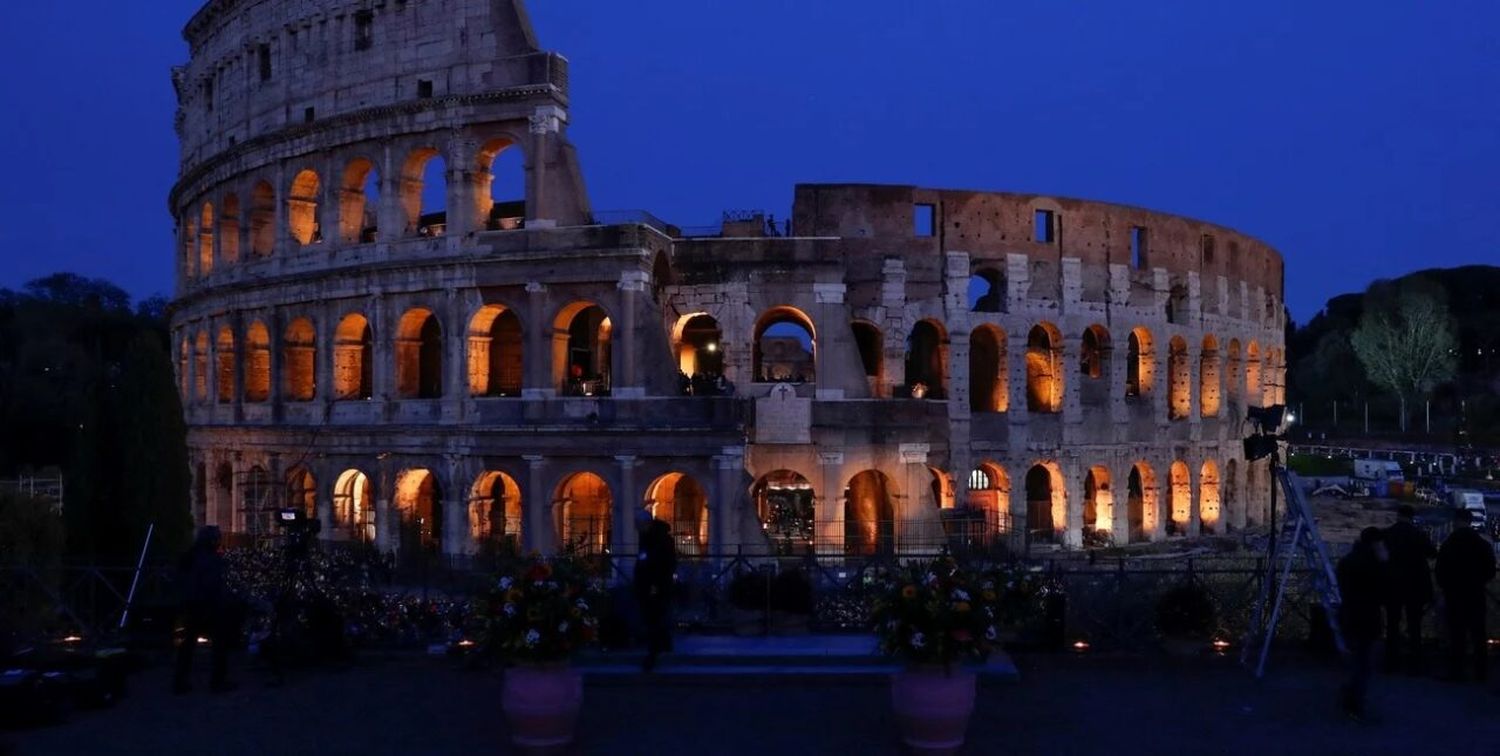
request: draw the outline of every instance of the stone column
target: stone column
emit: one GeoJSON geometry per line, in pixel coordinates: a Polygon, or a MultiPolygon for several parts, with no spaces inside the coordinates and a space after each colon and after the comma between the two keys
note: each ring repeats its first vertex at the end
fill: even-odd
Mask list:
{"type": "Polygon", "coordinates": [[[1189,512],[1187,537],[1198,538],[1202,532],[1201,493],[1201,460],[1191,456],[1183,461],[1188,467],[1189,512]]]}
{"type": "Polygon", "coordinates": [[[816,311],[813,315],[817,332],[815,347],[815,397],[820,400],[843,400],[845,393],[836,379],[834,371],[842,367],[829,357],[833,354],[832,346],[835,339],[833,329],[846,327],[847,313],[844,306],[846,287],[843,283],[814,283],[816,311]]]}
{"type": "Polygon", "coordinates": [[[1064,334],[1060,364],[1056,366],[1057,377],[1063,381],[1064,391],[1063,395],[1062,420],[1065,425],[1082,423],[1081,386],[1083,378],[1079,370],[1082,352],[1082,334],[1064,334]]]}
{"type": "Polygon", "coordinates": [[[467,500],[469,491],[464,471],[464,458],[456,454],[446,454],[443,459],[446,482],[442,487],[440,504],[443,514],[442,550],[445,556],[455,556],[471,554],[477,550],[469,528],[467,500]]]}
{"type": "Polygon", "coordinates": [[[1195,341],[1190,341],[1187,346],[1186,358],[1188,362],[1189,378],[1189,412],[1187,420],[1190,425],[1190,433],[1189,438],[1193,441],[1201,441],[1202,427],[1202,344],[1201,337],[1195,341]]]}
{"type": "Polygon", "coordinates": [[[316,221],[318,225],[315,230],[313,240],[316,245],[321,238],[320,248],[326,250],[340,245],[342,241],[340,224],[342,207],[343,177],[342,171],[331,157],[324,161],[320,171],[319,202],[316,221]]]}
{"type": "Polygon", "coordinates": [[[335,524],[333,506],[333,496],[339,472],[324,458],[319,456],[308,464],[313,475],[316,487],[315,496],[316,516],[320,524],[320,538],[324,541],[336,540],[335,524]]]}
{"type": "Polygon", "coordinates": [[[939,511],[940,503],[933,500],[929,507],[925,493],[930,490],[933,475],[927,465],[930,453],[930,444],[900,444],[899,450],[902,473],[899,484],[905,497],[904,506],[892,506],[897,523],[893,523],[896,553],[902,553],[904,544],[911,543],[916,545],[915,550],[926,550],[935,542],[942,542],[942,531],[939,511]]]}
{"type": "Polygon", "coordinates": [[[1062,532],[1062,543],[1069,548],[1080,548],[1083,543],[1082,535],[1084,500],[1084,477],[1087,471],[1076,456],[1067,456],[1058,461],[1064,480],[1065,501],[1064,522],[1060,523],[1062,532]]]}
{"type": "Polygon", "coordinates": [[[1007,417],[1011,426],[1010,435],[1010,444],[1013,451],[1023,451],[1028,434],[1023,430],[1029,423],[1027,372],[1027,358],[1028,332],[1006,332],[1006,359],[1008,402],[1007,417]]]}
{"type": "Polygon", "coordinates": [[[840,452],[819,452],[818,457],[822,480],[815,501],[815,535],[817,554],[839,556],[843,554],[844,532],[844,511],[842,489],[844,454],[840,452]]]}
{"type": "Polygon", "coordinates": [[[371,369],[372,381],[372,400],[387,404],[398,398],[395,383],[394,349],[399,321],[399,314],[387,312],[390,305],[386,298],[376,295],[368,298],[366,310],[373,338],[371,354],[374,363],[371,369]]]}
{"type": "Polygon", "coordinates": [[[273,225],[274,229],[272,254],[273,266],[279,267],[288,253],[293,250],[289,223],[288,202],[290,198],[290,188],[284,165],[278,165],[273,173],[274,191],[273,225]]]}
{"type": "Polygon", "coordinates": [[[739,533],[744,514],[743,509],[744,495],[740,481],[744,470],[744,449],[739,447],[725,447],[722,454],[713,457],[716,478],[717,496],[710,507],[709,518],[709,536],[708,553],[717,557],[732,552],[731,538],[738,536],[736,546],[744,546],[747,539],[743,533],[739,533]]]}
{"type": "MultiPolygon", "coordinates": [[[[1155,542],[1166,541],[1166,524],[1172,514],[1171,458],[1157,455],[1148,458],[1154,470],[1156,491],[1155,500],[1155,521],[1150,533],[1150,541],[1155,542]]],[[[1149,507],[1151,497],[1147,495],[1147,503],[1149,507]]]]}
{"type": "Polygon", "coordinates": [[[522,493],[523,505],[523,546],[529,552],[533,551],[545,554],[555,553],[556,539],[551,497],[544,478],[546,458],[537,454],[522,457],[527,464],[527,483],[522,493]]]}
{"type": "Polygon", "coordinates": [[[644,382],[638,366],[639,338],[636,324],[641,293],[645,291],[649,280],[649,274],[643,271],[627,271],[622,274],[618,284],[620,307],[619,318],[621,327],[615,331],[618,336],[611,342],[611,358],[618,370],[611,375],[611,395],[618,398],[636,398],[645,396],[644,382]]]}
{"type": "MultiPolygon", "coordinates": [[[[640,463],[638,457],[631,455],[619,455],[614,458],[618,465],[618,490],[613,492],[611,511],[611,552],[616,555],[635,554],[638,547],[638,539],[635,526],[636,512],[642,508],[643,498],[636,487],[635,472],[640,463]]],[[[631,566],[622,562],[621,566],[627,574],[631,566]]]]}
{"type": "Polygon", "coordinates": [[[1029,503],[1027,499],[1026,477],[1029,467],[1023,467],[1017,470],[1007,471],[1018,473],[1011,477],[1010,503],[1007,527],[1009,527],[1009,542],[1012,550],[1018,553],[1029,551],[1028,514],[1029,503]]]}
{"type": "Polygon", "coordinates": [[[530,116],[529,130],[532,144],[527,152],[528,183],[526,225],[533,228],[555,227],[558,218],[553,214],[552,199],[545,190],[548,184],[547,165],[555,149],[555,135],[559,133],[568,119],[567,111],[555,106],[540,106],[530,116]]]}
{"type": "MultiPolygon", "coordinates": [[[[330,405],[335,399],[333,370],[340,313],[334,305],[325,304],[320,307],[320,316],[315,318],[314,323],[315,344],[313,349],[314,357],[314,389],[313,398],[323,410],[322,415],[328,418],[330,405]]],[[[277,377],[279,383],[285,384],[285,374],[277,377]]]]}
{"type": "Polygon", "coordinates": [[[475,143],[462,137],[462,131],[455,129],[449,138],[446,151],[446,229],[447,245],[450,253],[458,252],[465,237],[477,230],[475,201],[474,170],[476,166],[475,143]]]}
{"type": "Polygon", "coordinates": [[[468,375],[466,355],[467,325],[462,295],[450,288],[446,294],[443,367],[443,406],[442,413],[443,421],[449,423],[458,422],[463,416],[463,410],[468,394],[468,375]]]}
{"type": "Polygon", "coordinates": [[[1117,545],[1129,544],[1130,534],[1129,507],[1129,478],[1134,463],[1126,458],[1121,465],[1118,453],[1110,466],[1110,491],[1112,503],[1111,541],[1117,545]]]}
{"type": "Polygon", "coordinates": [[[553,366],[552,340],[554,328],[547,309],[547,287],[541,283],[533,281],[527,283],[525,287],[528,295],[528,315],[523,336],[524,356],[523,398],[529,400],[544,400],[553,398],[557,395],[558,387],[553,380],[552,370],[553,366]]]}
{"type": "Polygon", "coordinates": [[[386,242],[404,237],[406,221],[404,208],[401,203],[400,191],[402,184],[401,174],[404,167],[393,153],[391,145],[385,144],[383,150],[378,178],[380,193],[378,199],[376,236],[378,242],[386,242]]]}
{"type": "Polygon", "coordinates": [[[394,503],[395,488],[394,481],[395,472],[393,463],[388,455],[382,455],[379,459],[372,493],[375,509],[374,517],[376,548],[383,555],[394,551],[398,542],[400,525],[396,518],[394,503]]]}

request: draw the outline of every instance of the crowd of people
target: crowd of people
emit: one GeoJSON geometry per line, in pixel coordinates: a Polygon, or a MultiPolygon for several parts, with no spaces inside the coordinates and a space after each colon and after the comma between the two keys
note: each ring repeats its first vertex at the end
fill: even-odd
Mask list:
{"type": "Polygon", "coordinates": [[[1467,509],[1456,512],[1455,528],[1439,549],[1415,523],[1415,512],[1409,505],[1398,509],[1398,521],[1388,528],[1367,527],[1349,554],[1338,563],[1337,576],[1342,602],[1340,622],[1351,663],[1350,678],[1343,689],[1341,704],[1348,715],[1358,720],[1366,719],[1366,693],[1377,659],[1377,649],[1383,636],[1385,669],[1389,673],[1423,674],[1426,670],[1422,634],[1423,620],[1430,608],[1437,607],[1447,638],[1446,678],[1459,683],[1471,678],[1482,683],[1488,679],[1487,586],[1497,573],[1494,546],[1473,528],[1473,516],[1467,509]]]}

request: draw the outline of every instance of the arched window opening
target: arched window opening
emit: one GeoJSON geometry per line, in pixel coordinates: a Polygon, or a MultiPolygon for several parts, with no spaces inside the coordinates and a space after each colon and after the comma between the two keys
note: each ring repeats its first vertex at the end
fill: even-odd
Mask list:
{"type": "Polygon", "coordinates": [[[1189,417],[1191,410],[1191,388],[1192,380],[1190,364],[1188,358],[1186,341],[1180,336],[1174,336],[1169,343],[1169,363],[1170,389],[1169,420],[1183,420],[1189,417]]]}
{"type": "Polygon", "coordinates": [[[333,505],[333,522],[336,538],[363,543],[373,542],[375,537],[374,502],[370,478],[361,471],[352,469],[341,474],[334,488],[333,505]]]}
{"type": "Polygon", "coordinates": [[[978,269],[971,277],[968,286],[968,303],[972,312],[989,313],[1001,313],[1007,311],[1008,295],[1005,275],[998,270],[991,268],[978,269]]]}
{"type": "Polygon", "coordinates": [[[1027,366],[1027,396],[1029,412],[1041,414],[1054,414],[1062,411],[1064,385],[1061,367],[1061,334],[1051,323],[1043,323],[1033,327],[1028,337],[1027,366]]]}
{"type": "Polygon", "coordinates": [[[915,325],[907,341],[905,369],[906,389],[913,398],[946,399],[948,340],[945,330],[939,325],[929,320],[922,320],[915,325]]]}
{"type": "Polygon", "coordinates": [[[1007,342],[1005,333],[993,325],[981,325],[971,333],[969,360],[970,394],[971,413],[999,413],[1008,411],[1008,385],[1007,342]]]}
{"type": "Polygon", "coordinates": [[[707,498],[701,486],[690,476],[674,472],[661,477],[651,484],[646,493],[645,506],[653,518],[668,523],[679,553],[687,555],[698,555],[704,553],[709,540],[707,498]]]}
{"type": "Polygon", "coordinates": [[[1010,479],[1004,468],[993,462],[981,462],[970,474],[968,484],[968,508],[984,512],[987,531],[992,534],[1002,534],[1011,532],[1012,528],[1010,521],[1010,479]]]}
{"type": "Polygon", "coordinates": [[[669,256],[665,251],[658,251],[654,257],[650,281],[652,302],[658,304],[663,303],[663,296],[666,288],[673,285],[676,279],[674,274],[669,256]]]}
{"type": "Polygon", "coordinates": [[[197,217],[188,217],[183,219],[181,241],[182,245],[181,254],[184,276],[190,279],[197,277],[199,273],[198,269],[199,253],[197,238],[197,217]]]}
{"type": "Polygon", "coordinates": [[[349,314],[341,321],[337,329],[334,347],[334,391],[336,400],[370,399],[373,394],[373,336],[369,323],[361,314],[349,314]]]}
{"type": "Polygon", "coordinates": [[[816,345],[815,332],[810,319],[800,311],[789,307],[779,307],[762,314],[755,330],[753,365],[754,379],[758,382],[806,383],[815,381],[816,345]]]}
{"type": "Polygon", "coordinates": [[[788,470],[777,470],[762,476],[752,488],[751,495],[763,529],[778,555],[802,554],[814,544],[814,491],[810,482],[801,474],[788,470]]]}
{"type": "Polygon", "coordinates": [[[480,475],[472,488],[468,508],[469,527],[471,538],[483,553],[502,551],[516,552],[520,549],[523,523],[523,513],[520,489],[514,479],[502,472],[490,471],[480,475]]]}
{"type": "Polygon", "coordinates": [[[1247,355],[1245,363],[1245,393],[1247,406],[1263,406],[1262,379],[1262,368],[1260,348],[1257,342],[1251,340],[1247,348],[1247,355]]]}
{"type": "Polygon", "coordinates": [[[555,523],[564,553],[598,554],[607,553],[611,542],[612,494],[606,482],[596,474],[585,472],[571,475],[559,485],[554,497],[555,523]]]}
{"type": "Polygon", "coordinates": [[[256,321],[247,329],[245,351],[244,397],[247,402],[255,403],[266,402],[270,397],[270,386],[271,366],[269,333],[264,323],[256,321]]]}
{"type": "Polygon", "coordinates": [[[257,259],[271,256],[275,243],[275,191],[269,183],[262,181],[256,184],[252,192],[249,223],[251,252],[257,259]]]}
{"type": "Polygon", "coordinates": [[[237,194],[230,193],[224,199],[219,220],[218,240],[219,246],[219,257],[223,263],[232,264],[239,262],[240,252],[240,222],[241,206],[237,194]]]}
{"type": "Polygon", "coordinates": [[[1244,370],[1241,354],[1241,343],[1236,339],[1231,339],[1228,345],[1228,374],[1226,382],[1228,397],[1232,406],[1238,405],[1242,397],[1242,391],[1244,384],[1243,374],[1244,370]]]}
{"type": "Polygon", "coordinates": [[[523,380],[523,335],[520,320],[513,310],[499,305],[485,305],[471,320],[468,337],[468,369],[470,393],[475,397],[517,397],[521,395],[523,380]]]}
{"type": "Polygon", "coordinates": [[[396,480],[394,502],[397,515],[400,519],[399,548],[402,553],[409,554],[424,553],[433,554],[442,553],[443,515],[437,478],[431,471],[424,469],[402,471],[396,480]]]}
{"type": "Polygon", "coordinates": [[[192,398],[191,388],[191,346],[187,338],[183,338],[180,344],[177,372],[178,384],[181,401],[185,405],[189,404],[192,398]]]}
{"type": "Polygon", "coordinates": [[[322,234],[318,213],[321,185],[319,174],[307,168],[298,173],[292,182],[291,191],[287,201],[288,215],[288,227],[291,237],[300,245],[305,246],[322,242],[322,234]]]}
{"type": "Polygon", "coordinates": [[[1220,369],[1220,358],[1216,339],[1211,335],[1206,335],[1203,340],[1200,361],[1200,415],[1206,418],[1217,417],[1220,412],[1222,384],[1220,369]]]}
{"type": "Polygon", "coordinates": [[[308,469],[300,467],[295,469],[288,475],[286,495],[286,507],[298,510],[311,520],[317,520],[317,490],[315,478],[308,469]]]}
{"type": "Polygon", "coordinates": [[[854,321],[851,326],[860,358],[863,371],[871,388],[871,396],[880,398],[883,383],[884,351],[883,334],[877,326],[866,321],[854,321]]]}
{"type": "Polygon", "coordinates": [[[340,240],[346,244],[368,243],[376,240],[380,190],[378,170],[374,162],[366,158],[355,158],[345,169],[340,190],[340,240]]]}
{"type": "Polygon", "coordinates": [[[1132,466],[1128,482],[1127,514],[1129,530],[1129,542],[1134,543],[1150,540],[1151,534],[1155,530],[1157,514],[1157,488],[1153,470],[1144,461],[1132,466]]]}
{"type": "Polygon", "coordinates": [[[194,394],[198,402],[206,402],[208,398],[209,360],[209,339],[207,333],[200,331],[197,335],[195,343],[195,350],[193,370],[194,380],[194,394]]]}
{"type": "Polygon", "coordinates": [[[1108,331],[1102,325],[1094,324],[1084,331],[1081,342],[1080,363],[1080,373],[1083,378],[1092,380],[1101,379],[1107,376],[1111,349],[1108,331]]]}
{"type": "Polygon", "coordinates": [[[945,471],[935,467],[927,466],[931,475],[930,488],[933,503],[939,510],[949,510],[956,508],[956,494],[952,475],[945,471]]]}
{"type": "Polygon", "coordinates": [[[1284,403],[1284,398],[1282,382],[1283,376],[1283,359],[1281,349],[1269,348],[1266,352],[1265,362],[1262,371],[1263,377],[1262,406],[1272,406],[1284,403]]]}
{"type": "Polygon", "coordinates": [[[1167,532],[1171,535],[1186,535],[1189,530],[1192,502],[1190,472],[1188,467],[1182,460],[1173,463],[1170,469],[1170,488],[1171,514],[1167,524],[1167,532]]]}
{"type": "Polygon", "coordinates": [[[443,345],[440,324],[431,311],[423,308],[416,308],[406,312],[400,320],[396,343],[396,382],[398,395],[403,398],[426,399],[442,397],[442,359],[443,345]]]}
{"type": "Polygon", "coordinates": [[[723,333],[716,319],[706,314],[687,315],[679,321],[675,340],[677,349],[679,378],[685,394],[704,396],[718,395],[725,392],[727,385],[722,382],[724,368],[723,333]]]}
{"type": "Polygon", "coordinates": [[[851,556],[864,556],[893,554],[895,547],[895,519],[890,480],[882,473],[875,470],[867,470],[854,476],[845,491],[845,554],[851,556]]]}
{"type": "Polygon", "coordinates": [[[1199,505],[1202,534],[1213,534],[1221,532],[1221,495],[1218,469],[1213,460],[1204,461],[1200,473],[1200,484],[1199,505]]]}
{"type": "Polygon", "coordinates": [[[1054,463],[1038,463],[1029,469],[1026,477],[1027,521],[1028,538],[1030,542],[1051,543],[1055,541],[1059,524],[1065,523],[1066,511],[1065,489],[1060,470],[1054,463]]]}
{"type": "Polygon", "coordinates": [[[589,302],[576,302],[564,308],[554,321],[553,349],[554,378],[564,396],[609,396],[611,392],[612,340],[612,321],[601,307],[589,302]]]}
{"type": "Polygon", "coordinates": [[[203,277],[212,273],[214,266],[215,211],[212,203],[206,203],[202,206],[198,228],[198,244],[199,272],[203,277]]]}
{"type": "Polygon", "coordinates": [[[311,320],[304,317],[295,319],[289,324],[284,335],[283,354],[284,397],[287,401],[304,402],[314,399],[316,392],[316,334],[311,320]]]}
{"type": "Polygon", "coordinates": [[[420,148],[411,153],[404,165],[401,177],[400,201],[406,216],[406,234],[427,237],[443,236],[446,232],[447,177],[445,160],[437,149],[429,148],[420,148]]]}
{"type": "Polygon", "coordinates": [[[1104,545],[1108,543],[1110,533],[1113,527],[1113,500],[1108,469],[1102,466],[1095,466],[1090,468],[1085,477],[1084,488],[1083,536],[1086,545],[1104,545]]]}
{"type": "Polygon", "coordinates": [[[1131,332],[1128,343],[1126,398],[1138,398],[1148,396],[1152,391],[1154,384],[1155,362],[1153,341],[1150,331],[1142,327],[1138,327],[1131,332]]]}
{"type": "Polygon", "coordinates": [[[277,507],[274,481],[263,467],[256,465],[247,472],[237,487],[241,497],[238,512],[242,519],[239,530],[254,535],[268,535],[274,527],[272,521],[277,507]]]}
{"type": "Polygon", "coordinates": [[[235,390],[235,368],[236,364],[235,343],[235,338],[230,328],[226,326],[220,329],[216,342],[216,352],[217,370],[216,375],[217,399],[220,404],[227,404],[233,402],[235,390]]]}
{"type": "Polygon", "coordinates": [[[526,182],[525,157],[520,148],[507,138],[498,138],[486,143],[479,151],[476,171],[474,175],[474,195],[476,203],[476,216],[487,230],[511,230],[524,228],[526,215],[526,182]]]}

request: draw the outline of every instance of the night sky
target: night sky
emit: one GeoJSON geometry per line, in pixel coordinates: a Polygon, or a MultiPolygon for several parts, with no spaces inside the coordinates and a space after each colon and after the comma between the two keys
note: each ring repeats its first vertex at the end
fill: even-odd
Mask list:
{"type": "MultiPolygon", "coordinates": [[[[681,225],[711,225],[725,209],[761,208],[785,218],[795,182],[888,182],[954,188],[1043,192],[1120,202],[1209,219],[1262,238],[1284,253],[1293,317],[1306,321],[1328,297],[1414,268],[1500,261],[1500,2],[1489,0],[1413,2],[1027,0],[532,0],[532,15],[543,44],[572,60],[573,128],[595,209],[646,209],[681,225]]],[[[114,280],[139,297],[172,289],[172,224],[164,200],[178,168],[169,69],[187,57],[179,31],[200,0],[29,2],[0,2],[0,147],[9,176],[0,186],[0,287],[63,269],[114,280]]]]}

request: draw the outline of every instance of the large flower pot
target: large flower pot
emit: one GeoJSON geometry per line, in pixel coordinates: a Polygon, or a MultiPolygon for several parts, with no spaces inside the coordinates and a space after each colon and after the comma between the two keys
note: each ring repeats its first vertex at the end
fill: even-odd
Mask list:
{"type": "Polygon", "coordinates": [[[565,664],[550,665],[522,665],[507,670],[504,680],[502,706],[510,728],[512,742],[523,752],[544,753],[561,749],[573,740],[582,698],[582,679],[580,673],[565,664]]]}
{"type": "Polygon", "coordinates": [[[952,754],[963,744],[968,724],[974,708],[978,678],[974,671],[955,667],[946,671],[941,667],[914,667],[892,676],[892,701],[898,727],[904,742],[915,752],[921,754],[952,754]]]}

